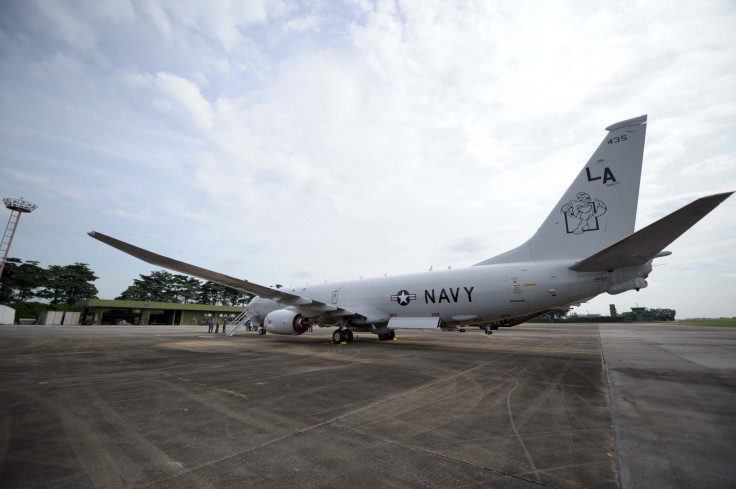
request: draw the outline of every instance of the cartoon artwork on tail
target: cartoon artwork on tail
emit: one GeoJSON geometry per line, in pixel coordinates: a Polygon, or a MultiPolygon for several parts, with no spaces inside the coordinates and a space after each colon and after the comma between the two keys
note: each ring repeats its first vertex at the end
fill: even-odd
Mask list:
{"type": "Polygon", "coordinates": [[[559,211],[565,215],[565,220],[567,233],[578,234],[588,231],[596,231],[600,229],[598,218],[602,216],[606,213],[607,209],[606,205],[599,199],[592,201],[590,195],[585,192],[578,192],[576,200],[572,200],[565,204],[559,211]]]}

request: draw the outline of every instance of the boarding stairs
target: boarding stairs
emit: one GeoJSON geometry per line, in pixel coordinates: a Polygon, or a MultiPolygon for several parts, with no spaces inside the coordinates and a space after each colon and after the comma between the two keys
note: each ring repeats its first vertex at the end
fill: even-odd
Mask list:
{"type": "Polygon", "coordinates": [[[235,326],[225,335],[228,336],[233,336],[238,329],[243,326],[252,318],[253,314],[248,311],[248,308],[247,308],[239,314],[230,324],[235,326]]]}

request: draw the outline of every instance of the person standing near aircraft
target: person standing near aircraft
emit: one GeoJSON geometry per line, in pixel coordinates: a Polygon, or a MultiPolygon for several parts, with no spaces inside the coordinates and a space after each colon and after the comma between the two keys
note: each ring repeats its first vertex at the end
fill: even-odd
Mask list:
{"type": "Polygon", "coordinates": [[[213,324],[211,318],[206,318],[205,320],[208,326],[208,333],[212,333],[213,331],[213,324]]]}

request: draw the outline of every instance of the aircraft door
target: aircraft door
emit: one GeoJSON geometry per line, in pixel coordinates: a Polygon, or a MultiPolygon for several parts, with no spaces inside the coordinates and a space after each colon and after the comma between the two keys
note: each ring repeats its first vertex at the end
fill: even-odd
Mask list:
{"type": "Polygon", "coordinates": [[[525,300],[523,277],[523,269],[517,268],[507,268],[507,281],[509,297],[509,302],[524,302],[525,300]]]}

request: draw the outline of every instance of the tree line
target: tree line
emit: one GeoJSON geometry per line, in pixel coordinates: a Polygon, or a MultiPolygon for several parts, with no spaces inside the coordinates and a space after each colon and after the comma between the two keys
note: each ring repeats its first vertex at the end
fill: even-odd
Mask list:
{"type": "Polygon", "coordinates": [[[251,296],[238,290],[209,281],[203,282],[198,279],[184,275],[170,273],[166,271],[155,271],[148,275],[140,275],[116,300],[129,300],[158,302],[189,303],[234,306],[245,306],[251,296]]]}
{"type": "Polygon", "coordinates": [[[80,300],[96,298],[98,291],[92,282],[98,279],[86,263],[76,263],[64,266],[52,265],[46,268],[42,268],[37,261],[25,261],[15,258],[8,258],[0,282],[0,303],[10,303],[27,302],[33,299],[42,299],[54,305],[61,304],[71,305],[80,300]]]}
{"type": "MultiPolygon", "coordinates": [[[[53,265],[46,268],[41,267],[38,261],[25,261],[15,258],[8,258],[0,282],[0,303],[7,304],[22,303],[38,299],[46,301],[52,305],[72,305],[78,301],[97,298],[98,290],[93,283],[98,278],[86,263],[77,263],[65,266],[53,265]]],[[[175,274],[164,271],[154,271],[147,275],[142,274],[115,300],[130,300],[155,302],[192,303],[215,305],[244,306],[250,298],[249,294],[209,281],[205,282],[185,275],[175,274]]]]}

